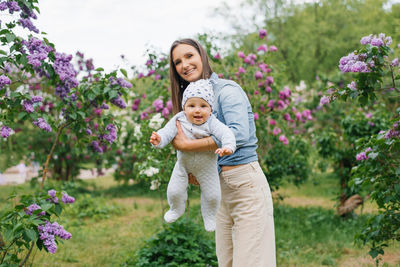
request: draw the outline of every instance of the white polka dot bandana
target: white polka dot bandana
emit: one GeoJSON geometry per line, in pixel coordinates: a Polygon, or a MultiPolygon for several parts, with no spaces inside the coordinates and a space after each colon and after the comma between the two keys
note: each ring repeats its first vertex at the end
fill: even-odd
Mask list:
{"type": "Polygon", "coordinates": [[[184,106],[186,102],[189,98],[197,97],[202,99],[206,101],[211,107],[211,109],[213,108],[214,96],[212,85],[208,79],[207,80],[203,79],[200,79],[200,80],[193,82],[190,83],[185,90],[183,94],[182,105],[182,109],[184,109],[184,106]]]}

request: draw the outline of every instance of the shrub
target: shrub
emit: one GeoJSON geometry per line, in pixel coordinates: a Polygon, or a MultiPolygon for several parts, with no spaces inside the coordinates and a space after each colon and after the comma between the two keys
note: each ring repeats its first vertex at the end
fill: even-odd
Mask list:
{"type": "Polygon", "coordinates": [[[135,266],[139,267],[152,266],[166,266],[170,267],[175,266],[191,266],[189,267],[218,266],[215,251],[215,242],[207,236],[201,225],[192,220],[182,219],[174,223],[166,225],[164,229],[153,237],[146,241],[144,246],[138,252],[134,260],[126,262],[126,266],[135,266]]]}

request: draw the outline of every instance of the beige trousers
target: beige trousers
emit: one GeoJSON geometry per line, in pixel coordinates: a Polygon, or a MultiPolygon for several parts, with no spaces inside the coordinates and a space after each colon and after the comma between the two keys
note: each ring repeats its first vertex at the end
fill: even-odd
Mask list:
{"type": "Polygon", "coordinates": [[[220,173],[221,194],[222,196],[221,204],[217,214],[216,231],[216,250],[219,267],[276,267],[275,246],[275,241],[272,198],[270,189],[266,178],[258,162],[254,162],[226,171],[220,173]]]}

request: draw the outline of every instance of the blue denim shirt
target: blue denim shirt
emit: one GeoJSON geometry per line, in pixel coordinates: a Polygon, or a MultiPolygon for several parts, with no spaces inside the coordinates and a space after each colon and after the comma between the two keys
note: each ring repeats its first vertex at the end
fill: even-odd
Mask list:
{"type": "MultiPolygon", "coordinates": [[[[242,88],[236,82],[219,78],[216,73],[212,73],[210,80],[213,86],[215,96],[213,106],[213,113],[218,119],[229,127],[233,132],[235,136],[237,149],[234,154],[218,158],[218,169],[220,172],[220,166],[229,166],[249,163],[259,160],[256,152],[257,146],[256,127],[255,129],[254,117],[250,103],[246,94],[242,88]]],[[[212,136],[218,147],[221,147],[221,143],[213,136],[212,136]]]]}

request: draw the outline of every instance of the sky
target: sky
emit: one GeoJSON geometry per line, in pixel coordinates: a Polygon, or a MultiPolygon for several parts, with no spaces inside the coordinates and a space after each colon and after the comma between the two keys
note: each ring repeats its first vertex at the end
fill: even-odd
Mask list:
{"type": "MultiPolygon", "coordinates": [[[[40,13],[35,24],[40,30],[47,33],[46,38],[55,44],[57,51],[74,54],[78,51],[83,52],[86,58],[93,58],[96,67],[102,67],[107,71],[120,67],[135,65],[143,65],[146,60],[145,53],[147,48],[153,47],[167,53],[172,42],[177,39],[185,37],[193,37],[199,33],[209,32],[211,30],[225,32],[229,30],[229,26],[223,18],[211,15],[214,8],[221,5],[222,0],[203,0],[199,1],[179,0],[93,0],[39,0],[40,13]],[[121,55],[125,55],[125,62],[121,60],[121,55]]],[[[230,5],[237,6],[241,0],[229,0],[230,5]]]]}
{"type": "MultiPolygon", "coordinates": [[[[214,9],[221,6],[224,0],[202,0],[198,1],[184,0],[50,0],[39,0],[39,7],[41,11],[35,24],[40,30],[47,33],[47,37],[56,47],[57,51],[74,54],[78,51],[84,53],[86,58],[92,58],[96,67],[102,67],[108,72],[119,67],[127,69],[132,65],[143,66],[147,59],[145,55],[147,49],[151,47],[166,53],[174,40],[186,37],[194,37],[200,33],[215,33],[222,32],[226,34],[231,31],[229,21],[219,16],[212,15],[214,9]],[[125,55],[125,60],[121,60],[121,55],[125,55]]],[[[242,16],[245,11],[238,6],[242,0],[226,0],[233,11],[240,12],[242,16]]],[[[313,2],[317,0],[292,0],[296,3],[313,2]]],[[[391,0],[398,3],[400,0],[391,0]]]]}

